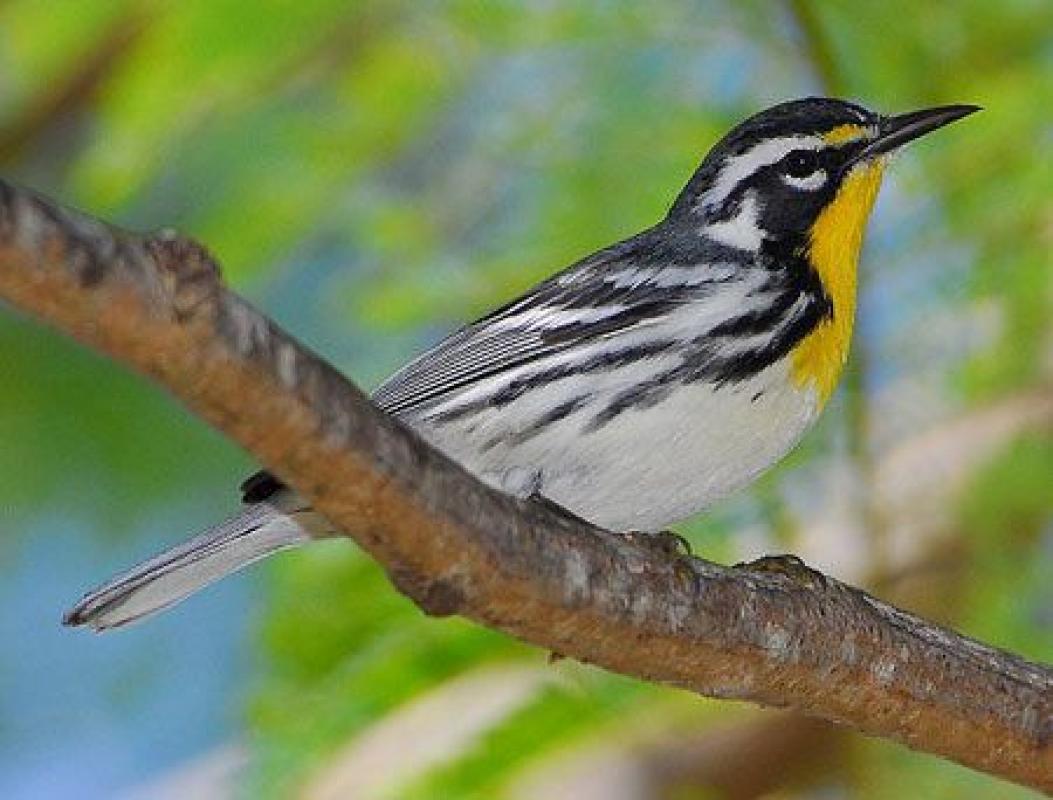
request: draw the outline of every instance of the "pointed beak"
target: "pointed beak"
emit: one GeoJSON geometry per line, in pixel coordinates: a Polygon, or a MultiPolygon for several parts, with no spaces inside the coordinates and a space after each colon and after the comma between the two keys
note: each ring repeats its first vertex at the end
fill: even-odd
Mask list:
{"type": "Polygon", "coordinates": [[[977,105],[949,105],[882,118],[878,126],[878,136],[868,144],[852,159],[853,163],[889,153],[905,144],[982,109],[977,105]]]}

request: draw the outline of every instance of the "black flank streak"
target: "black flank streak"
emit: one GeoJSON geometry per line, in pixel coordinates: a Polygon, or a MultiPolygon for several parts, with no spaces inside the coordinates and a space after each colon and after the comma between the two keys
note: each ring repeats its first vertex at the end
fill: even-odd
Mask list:
{"type": "Polygon", "coordinates": [[[492,394],[455,406],[432,416],[431,421],[440,424],[455,422],[489,407],[503,408],[531,390],[557,380],[579,374],[587,374],[627,365],[639,360],[659,355],[677,346],[677,342],[669,338],[637,345],[616,351],[601,353],[587,360],[551,366],[512,380],[492,394]]]}
{"type": "Polygon", "coordinates": [[[540,434],[552,425],[570,416],[592,402],[594,398],[592,394],[584,394],[557,405],[539,417],[526,427],[516,432],[493,437],[485,443],[483,450],[488,450],[500,444],[505,443],[515,446],[520,445],[540,434]]]}
{"type": "Polygon", "coordinates": [[[798,252],[789,268],[772,273],[772,282],[782,282],[783,292],[772,307],[740,316],[719,325],[687,344],[680,364],[616,395],[587,425],[586,432],[595,432],[626,411],[651,408],[666,398],[679,386],[705,381],[717,388],[745,380],[757,374],[784,357],[823,320],[832,316],[832,303],[822,290],[821,284],[805,258],[798,252]],[[761,333],[777,329],[777,334],[764,346],[730,355],[723,354],[718,337],[761,333]],[[787,320],[786,315],[802,293],[810,299],[802,311],[787,320]]]}
{"type": "Polygon", "coordinates": [[[784,291],[772,302],[761,308],[754,309],[747,313],[727,320],[711,329],[707,335],[713,337],[722,336],[733,337],[753,335],[763,333],[770,330],[778,324],[796,301],[798,297],[796,293],[784,291]]]}
{"type": "Polygon", "coordinates": [[[669,339],[665,339],[640,344],[620,350],[600,353],[587,360],[565,364],[559,364],[513,380],[493,394],[483,405],[506,406],[530,390],[555,380],[574,375],[603,371],[629,364],[642,359],[657,356],[677,346],[677,341],[669,339]]]}
{"type": "Polygon", "coordinates": [[[622,413],[631,409],[645,409],[653,407],[666,398],[677,386],[678,382],[675,378],[678,368],[668,371],[621,392],[602,410],[596,414],[584,429],[585,433],[593,433],[599,430],[622,413]]]}

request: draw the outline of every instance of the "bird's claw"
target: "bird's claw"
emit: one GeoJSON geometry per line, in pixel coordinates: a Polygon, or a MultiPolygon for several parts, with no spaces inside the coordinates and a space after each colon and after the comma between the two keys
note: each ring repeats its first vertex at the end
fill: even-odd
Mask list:
{"type": "Polygon", "coordinates": [[[743,562],[735,565],[736,568],[757,572],[782,575],[801,585],[811,587],[817,585],[822,577],[822,574],[813,569],[797,556],[792,554],[781,554],[764,556],[749,562],[743,562]]]}
{"type": "Polygon", "coordinates": [[[617,535],[631,543],[649,550],[655,551],[666,557],[680,557],[685,556],[689,557],[693,555],[690,543],[681,535],[671,531],[662,531],[655,533],[647,533],[635,531],[619,532],[617,535]]]}

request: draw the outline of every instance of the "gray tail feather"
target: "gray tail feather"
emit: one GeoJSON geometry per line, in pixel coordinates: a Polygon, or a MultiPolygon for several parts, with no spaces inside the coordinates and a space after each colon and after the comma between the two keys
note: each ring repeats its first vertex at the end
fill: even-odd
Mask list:
{"type": "Polygon", "coordinates": [[[63,624],[73,626],[87,625],[99,632],[132,623],[179,602],[205,586],[274,552],[309,541],[311,537],[294,512],[283,511],[268,503],[258,503],[186,542],[170,549],[116,577],[85,595],[63,618],[63,624]]]}

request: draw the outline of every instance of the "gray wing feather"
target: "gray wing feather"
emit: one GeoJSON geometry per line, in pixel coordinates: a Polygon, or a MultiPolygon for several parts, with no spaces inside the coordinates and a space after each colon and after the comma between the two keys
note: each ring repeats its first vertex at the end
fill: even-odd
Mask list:
{"type": "Polygon", "coordinates": [[[547,355],[559,349],[557,344],[546,340],[545,332],[538,329],[499,328],[498,321],[508,316],[506,312],[487,317],[456,332],[402,368],[377,389],[373,396],[374,402],[387,412],[396,415],[404,413],[496,373],[547,355]]]}
{"type": "Polygon", "coordinates": [[[636,237],[597,253],[549,279],[507,305],[456,332],[402,368],[377,389],[372,399],[388,413],[399,415],[421,408],[493,375],[563,351],[601,336],[609,336],[639,325],[664,313],[668,308],[713,292],[713,282],[695,278],[691,281],[655,280],[659,274],[678,271],[686,275],[692,266],[640,264],[638,251],[644,237],[636,237]],[[608,316],[576,323],[571,312],[564,323],[552,324],[542,319],[543,312],[576,309],[582,313],[604,307],[618,310],[608,316]],[[617,274],[619,281],[607,279],[617,274]]]}

